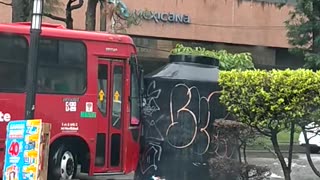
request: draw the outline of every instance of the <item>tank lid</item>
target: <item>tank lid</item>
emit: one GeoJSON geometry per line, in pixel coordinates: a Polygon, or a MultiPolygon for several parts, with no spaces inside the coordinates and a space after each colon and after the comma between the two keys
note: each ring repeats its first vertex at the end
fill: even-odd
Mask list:
{"type": "Polygon", "coordinates": [[[169,55],[169,61],[170,63],[175,62],[186,62],[200,64],[206,65],[219,66],[219,60],[215,58],[211,57],[204,56],[186,55],[171,55],[173,54],[169,55]]]}

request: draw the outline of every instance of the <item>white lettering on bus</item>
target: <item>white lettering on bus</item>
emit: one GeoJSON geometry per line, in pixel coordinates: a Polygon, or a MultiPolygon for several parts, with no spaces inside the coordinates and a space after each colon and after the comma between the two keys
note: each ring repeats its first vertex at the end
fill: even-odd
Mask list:
{"type": "Polygon", "coordinates": [[[0,122],[9,122],[11,119],[11,115],[8,113],[3,113],[1,110],[0,112],[0,122]]]}

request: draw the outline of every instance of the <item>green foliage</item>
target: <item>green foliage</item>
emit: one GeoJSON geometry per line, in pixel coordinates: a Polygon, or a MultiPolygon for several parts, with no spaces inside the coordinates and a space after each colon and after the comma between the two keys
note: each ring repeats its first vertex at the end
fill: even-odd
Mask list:
{"type": "Polygon", "coordinates": [[[312,121],[308,117],[314,112],[313,110],[320,105],[320,72],[313,72],[310,70],[297,69],[299,70],[287,70],[281,71],[277,70],[267,71],[263,70],[245,71],[241,72],[236,70],[221,72],[219,83],[223,89],[220,99],[222,103],[226,105],[229,111],[235,115],[243,123],[247,124],[260,130],[266,135],[271,136],[271,133],[278,133],[289,128],[291,122],[295,122],[301,125],[305,125],[312,121]]]}
{"type": "Polygon", "coordinates": [[[202,56],[211,57],[215,58],[219,60],[220,68],[222,70],[229,70],[236,69],[241,70],[254,69],[254,65],[252,61],[252,58],[251,53],[243,53],[231,54],[224,50],[217,51],[213,50],[206,50],[205,48],[197,47],[194,48],[190,47],[186,47],[181,44],[177,44],[175,48],[171,50],[171,54],[193,55],[198,56],[202,56]]]}
{"type": "Polygon", "coordinates": [[[293,11],[290,12],[289,19],[285,22],[287,30],[288,30],[287,35],[289,44],[293,46],[291,52],[299,54],[304,55],[305,59],[305,67],[310,68],[315,70],[320,68],[320,55],[319,57],[320,49],[320,20],[319,22],[320,14],[320,0],[299,0],[296,5],[293,11]]]}

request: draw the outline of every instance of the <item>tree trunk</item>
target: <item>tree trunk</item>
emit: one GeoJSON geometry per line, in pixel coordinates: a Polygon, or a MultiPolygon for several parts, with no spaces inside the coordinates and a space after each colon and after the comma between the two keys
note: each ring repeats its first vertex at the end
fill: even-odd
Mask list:
{"type": "Polygon", "coordinates": [[[28,19],[30,13],[29,4],[29,0],[12,0],[12,22],[26,22],[28,19]]]}
{"type": "Polygon", "coordinates": [[[73,22],[72,13],[71,6],[70,8],[66,8],[66,17],[65,21],[67,29],[73,29],[73,22]]]}
{"type": "Polygon", "coordinates": [[[66,15],[65,22],[68,29],[73,29],[73,24],[72,11],[80,8],[83,6],[84,0],[78,0],[78,3],[74,5],[72,4],[77,1],[73,0],[69,0],[66,7],[66,15]]]}
{"type": "Polygon", "coordinates": [[[69,29],[73,29],[73,20],[67,20],[66,23],[66,28],[69,29]]]}
{"type": "Polygon", "coordinates": [[[291,175],[290,175],[291,173],[289,169],[290,168],[288,168],[283,155],[280,149],[277,138],[277,133],[273,132],[272,133],[271,139],[274,149],[275,153],[276,153],[281,165],[284,175],[285,180],[291,180],[291,175]]]}
{"type": "Polygon", "coordinates": [[[242,153],[241,148],[241,144],[237,149],[238,152],[239,162],[242,163],[242,158],[241,151],[242,153]]]}
{"type": "MultiPolygon", "coordinates": [[[[248,165],[246,151],[247,144],[245,141],[243,144],[243,154],[244,162],[246,165],[247,166],[248,165]]],[[[246,169],[245,175],[244,178],[243,176],[244,180],[249,180],[249,172],[247,168],[246,169]]]]}
{"type": "Polygon", "coordinates": [[[292,162],[293,146],[294,137],[295,129],[295,124],[293,123],[291,123],[290,136],[289,150],[288,159],[288,168],[291,173],[292,170],[292,162]]]}
{"type": "Polygon", "coordinates": [[[66,22],[66,28],[69,29],[73,29],[73,19],[71,18],[72,19],[67,19],[66,22]]]}
{"type": "Polygon", "coordinates": [[[113,4],[108,4],[106,8],[106,16],[107,20],[106,18],[107,24],[107,32],[112,33],[116,32],[115,31],[114,29],[113,18],[115,9],[115,5],[113,4]]]}
{"type": "MultiPolygon", "coordinates": [[[[317,42],[317,38],[319,38],[320,32],[319,34],[319,29],[317,27],[313,26],[312,31],[312,44],[311,51],[315,54],[319,54],[320,50],[320,45],[318,41],[317,42]]],[[[319,11],[317,11],[317,8],[319,7],[319,3],[316,1],[312,1],[312,7],[317,7],[313,11],[314,16],[316,16],[315,14],[319,15],[319,11]]],[[[313,65],[312,70],[315,71],[319,70],[319,68],[318,64],[319,60],[316,60],[315,65],[313,65]]],[[[316,22],[318,21],[315,17],[313,17],[308,21],[312,22],[316,22]]]]}
{"type": "Polygon", "coordinates": [[[86,25],[85,29],[88,31],[95,31],[96,21],[96,8],[98,1],[99,0],[89,0],[88,3],[86,14],[86,25]]]}
{"type": "Polygon", "coordinates": [[[248,164],[247,160],[247,156],[246,151],[247,143],[244,143],[243,148],[243,156],[245,164],[248,164]]]}
{"type": "Polygon", "coordinates": [[[100,0],[100,31],[106,31],[106,21],[107,17],[106,8],[106,0],[100,0]]]}
{"type": "MultiPolygon", "coordinates": [[[[312,45],[312,52],[316,54],[320,52],[320,45],[316,40],[319,36],[320,35],[319,30],[318,28],[314,27],[313,26],[312,35],[313,42],[312,45]]],[[[319,4],[320,6],[319,2],[315,1],[312,1],[312,7],[318,7],[313,10],[313,12],[314,16],[318,15],[319,17],[319,4]]],[[[311,17],[313,18],[309,21],[313,21],[314,22],[318,20],[315,17],[311,17]]]]}
{"type": "Polygon", "coordinates": [[[320,177],[320,173],[316,167],[315,166],[311,157],[309,140],[307,136],[307,134],[304,128],[302,130],[305,140],[306,144],[306,152],[307,160],[311,168],[315,174],[319,177],[320,177]]]}

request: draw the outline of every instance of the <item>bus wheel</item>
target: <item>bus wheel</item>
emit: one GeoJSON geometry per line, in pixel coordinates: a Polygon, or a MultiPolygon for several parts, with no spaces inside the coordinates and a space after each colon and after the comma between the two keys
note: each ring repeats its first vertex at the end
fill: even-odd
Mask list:
{"type": "Polygon", "coordinates": [[[48,179],[51,180],[69,179],[73,179],[75,177],[77,170],[77,157],[73,150],[69,147],[65,145],[61,145],[63,146],[59,146],[56,148],[52,149],[52,153],[50,152],[49,164],[49,168],[48,179]]]}

